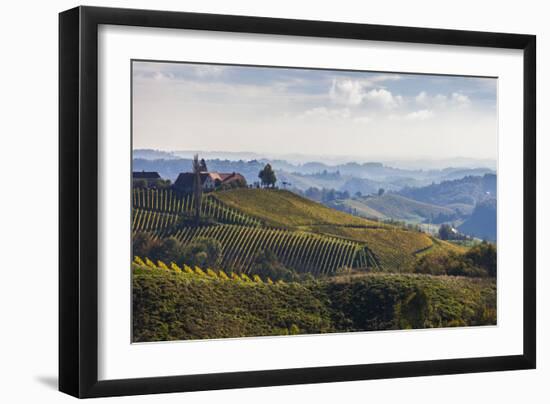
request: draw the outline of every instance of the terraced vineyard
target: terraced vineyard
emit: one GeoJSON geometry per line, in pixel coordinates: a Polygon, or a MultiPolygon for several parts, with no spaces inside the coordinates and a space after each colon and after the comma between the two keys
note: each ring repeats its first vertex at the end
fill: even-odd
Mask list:
{"type": "Polygon", "coordinates": [[[171,228],[177,224],[179,217],[178,215],[169,213],[152,211],[153,210],[134,209],[132,225],[133,232],[146,231],[156,231],[171,228]]]}
{"type": "Polygon", "coordinates": [[[458,249],[449,243],[441,242],[436,245],[433,238],[425,233],[401,229],[397,227],[377,228],[361,228],[329,226],[321,226],[318,230],[326,234],[345,238],[367,246],[373,254],[381,268],[395,272],[400,272],[405,270],[416,261],[417,252],[431,253],[433,247],[433,252],[448,250],[456,251],[458,249]]]}
{"type": "Polygon", "coordinates": [[[170,190],[133,189],[133,232],[148,232],[159,238],[174,236],[185,245],[200,237],[212,238],[220,242],[222,249],[222,263],[223,269],[249,273],[256,257],[262,251],[271,250],[283,265],[299,272],[308,272],[316,275],[333,273],[341,268],[368,269],[396,272],[406,271],[419,255],[451,250],[457,252],[460,247],[434,239],[425,233],[405,230],[397,227],[353,216],[324,206],[287,191],[275,190],[241,189],[210,193],[203,196],[201,206],[201,219],[207,219],[199,227],[193,226],[194,201],[191,195],[181,196],[170,190]]]}
{"type": "MultiPolygon", "coordinates": [[[[134,188],[132,195],[133,207],[135,211],[144,211],[159,212],[177,215],[189,216],[194,214],[194,198],[190,195],[181,196],[170,190],[164,190],[144,189],[134,188]]],[[[257,226],[261,224],[261,221],[248,216],[235,209],[231,208],[210,194],[206,194],[202,199],[201,208],[201,216],[211,218],[223,223],[237,224],[251,226],[257,226]]],[[[145,222],[142,226],[141,230],[148,230],[157,229],[154,224],[150,224],[145,222]]],[[[151,217],[150,220],[156,221],[156,217],[151,217]]]]}
{"type": "Polygon", "coordinates": [[[331,273],[342,267],[368,267],[368,256],[364,253],[361,244],[334,237],[314,234],[307,232],[232,225],[218,225],[216,226],[185,227],[173,234],[177,239],[186,244],[196,238],[203,237],[211,238],[219,241],[222,246],[222,267],[247,273],[257,254],[263,250],[271,250],[278,258],[283,265],[295,269],[300,272],[309,272],[315,274],[324,274],[331,273]]]}

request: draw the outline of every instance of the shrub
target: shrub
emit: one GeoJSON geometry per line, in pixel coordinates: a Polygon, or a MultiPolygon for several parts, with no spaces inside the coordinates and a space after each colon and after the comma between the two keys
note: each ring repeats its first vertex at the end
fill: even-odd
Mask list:
{"type": "Polygon", "coordinates": [[[484,241],[480,244],[473,247],[465,254],[465,257],[471,261],[475,265],[485,269],[491,277],[496,277],[497,273],[497,253],[495,245],[484,241]]]}
{"type": "MultiPolygon", "coordinates": [[[[428,254],[418,258],[413,267],[413,272],[422,274],[441,275],[476,277],[483,277],[492,276],[490,265],[485,262],[485,260],[490,261],[490,257],[486,257],[491,253],[484,249],[480,250],[474,247],[465,254],[452,253],[454,252],[438,254],[428,254]]],[[[496,258],[494,272],[496,275],[496,258]]]]}
{"type": "Polygon", "coordinates": [[[133,255],[141,257],[151,257],[151,250],[158,248],[161,243],[160,241],[152,238],[150,234],[142,232],[139,232],[134,235],[132,239],[132,243],[133,255]]]}
{"type": "Polygon", "coordinates": [[[152,259],[159,260],[166,262],[170,262],[172,261],[176,262],[180,259],[183,254],[183,247],[181,243],[174,237],[169,237],[154,245],[151,249],[148,256],[152,259]]]}
{"type": "Polygon", "coordinates": [[[215,239],[207,238],[196,238],[184,248],[177,262],[181,263],[185,262],[192,266],[209,267],[219,267],[221,263],[221,243],[215,239]]]}
{"type": "Polygon", "coordinates": [[[270,278],[273,280],[285,280],[290,282],[298,280],[299,278],[295,271],[287,268],[279,262],[277,256],[270,250],[264,250],[258,254],[251,268],[251,273],[258,275],[264,278],[270,278]]]}

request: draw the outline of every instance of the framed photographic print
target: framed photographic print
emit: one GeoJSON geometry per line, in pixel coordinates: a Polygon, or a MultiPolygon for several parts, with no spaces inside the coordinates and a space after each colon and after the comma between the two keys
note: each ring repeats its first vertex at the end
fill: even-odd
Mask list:
{"type": "Polygon", "coordinates": [[[536,363],[535,212],[535,36],[525,35],[189,13],[80,7],[60,13],[60,390],[78,398],[477,372],[534,368],[536,363]]]}

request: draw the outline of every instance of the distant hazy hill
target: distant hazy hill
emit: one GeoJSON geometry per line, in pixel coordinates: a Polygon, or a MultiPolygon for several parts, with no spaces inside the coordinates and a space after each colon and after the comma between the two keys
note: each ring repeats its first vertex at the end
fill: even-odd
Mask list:
{"type": "Polygon", "coordinates": [[[376,194],[380,188],[384,188],[386,190],[396,190],[402,188],[389,182],[380,181],[367,178],[362,178],[352,177],[345,181],[345,183],[340,186],[339,191],[347,191],[352,195],[358,192],[360,192],[365,195],[366,194],[376,194]]]}
{"type": "Polygon", "coordinates": [[[496,174],[486,174],[482,176],[468,176],[460,179],[448,181],[444,181],[440,183],[418,188],[404,188],[399,193],[400,195],[419,201],[441,206],[446,206],[459,207],[464,204],[464,208],[474,206],[479,202],[488,199],[496,198],[496,174]]]}
{"type": "MultiPolygon", "coordinates": [[[[133,171],[157,171],[164,178],[174,181],[181,172],[190,172],[192,169],[192,160],[180,158],[172,159],[156,159],[152,160],[144,158],[133,158],[133,171]]],[[[227,172],[237,172],[245,176],[246,180],[251,183],[258,180],[258,173],[266,164],[255,160],[245,161],[213,160],[207,160],[207,166],[210,171],[227,172]]]]}
{"type": "Polygon", "coordinates": [[[162,151],[150,149],[138,149],[133,151],[133,159],[145,159],[149,160],[164,159],[175,159],[179,157],[171,152],[162,151]]]}
{"type": "Polygon", "coordinates": [[[348,199],[341,199],[328,202],[326,205],[335,209],[353,214],[359,216],[372,219],[385,220],[391,218],[365,204],[363,200],[359,198],[350,198],[348,199]]]}
{"type": "Polygon", "coordinates": [[[472,214],[459,228],[460,231],[474,236],[483,239],[494,241],[496,241],[497,221],[497,206],[496,199],[489,199],[478,203],[475,208],[472,214]]]}
{"type": "MultiPolygon", "coordinates": [[[[275,171],[279,180],[279,187],[283,181],[289,183],[294,187],[303,191],[311,187],[332,189],[340,191],[347,191],[353,194],[357,192],[364,194],[372,194],[377,192],[380,187],[388,190],[398,190],[404,187],[419,187],[448,180],[460,179],[466,176],[479,176],[494,172],[487,168],[460,168],[450,167],[443,169],[405,169],[388,166],[378,162],[372,162],[362,163],[350,162],[343,164],[331,165],[326,162],[314,161],[299,163],[278,159],[267,159],[253,153],[244,153],[200,152],[199,156],[206,159],[207,165],[210,171],[231,172],[240,172],[250,184],[258,180],[258,173],[266,163],[270,163],[275,171]]],[[[191,171],[191,164],[192,152],[169,152],[146,149],[133,150],[133,158],[134,170],[157,171],[164,178],[175,180],[180,172],[191,171]]]]}

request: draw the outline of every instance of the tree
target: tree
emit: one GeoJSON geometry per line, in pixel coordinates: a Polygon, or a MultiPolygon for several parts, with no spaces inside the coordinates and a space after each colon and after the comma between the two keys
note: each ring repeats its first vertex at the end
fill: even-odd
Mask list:
{"type": "Polygon", "coordinates": [[[159,247],[160,241],[151,237],[148,233],[140,232],[133,236],[132,240],[133,254],[134,256],[138,256],[142,258],[151,258],[151,251],[159,247]]]}
{"type": "Polygon", "coordinates": [[[149,258],[162,261],[166,263],[175,262],[182,256],[183,252],[183,245],[174,237],[170,237],[163,240],[157,244],[152,247],[149,254],[149,258]]]}
{"type": "Polygon", "coordinates": [[[299,276],[292,270],[283,266],[279,261],[276,255],[271,250],[267,249],[259,252],[254,261],[252,266],[251,273],[259,275],[264,279],[269,278],[275,281],[280,280],[291,282],[299,279],[299,276]]]}
{"type": "Polygon", "coordinates": [[[201,164],[198,158],[198,154],[195,154],[192,162],[194,177],[194,183],[193,190],[195,209],[195,221],[197,226],[200,221],[200,211],[202,199],[202,184],[200,176],[201,168],[201,164]]]}
{"type": "Polygon", "coordinates": [[[134,181],[133,179],[133,184],[134,188],[145,189],[148,187],[148,183],[147,180],[143,179],[135,179],[134,181]]]}
{"type": "Polygon", "coordinates": [[[385,192],[384,188],[379,188],[378,192],[378,196],[382,196],[385,192]]]}
{"type": "Polygon", "coordinates": [[[483,268],[487,270],[488,274],[492,277],[496,277],[497,271],[497,253],[496,248],[492,243],[483,242],[482,243],[471,248],[465,255],[465,257],[471,260],[474,264],[483,268]]]}
{"type": "Polygon", "coordinates": [[[222,257],[221,252],[222,248],[220,242],[214,239],[202,237],[199,237],[195,239],[184,248],[178,262],[181,265],[186,264],[193,267],[196,266],[206,269],[207,268],[215,268],[220,266],[222,257]]]}
{"type": "Polygon", "coordinates": [[[274,187],[277,180],[275,173],[269,163],[267,163],[264,167],[259,173],[258,177],[260,178],[262,185],[266,186],[267,187],[271,186],[272,188],[274,187]]]}
{"type": "Polygon", "coordinates": [[[453,234],[453,232],[451,226],[447,224],[442,224],[439,229],[438,234],[440,239],[443,240],[449,240],[452,238],[453,234]]]}

